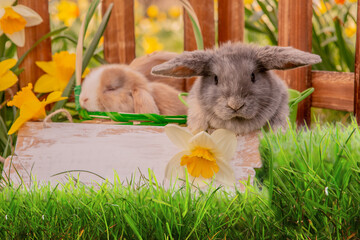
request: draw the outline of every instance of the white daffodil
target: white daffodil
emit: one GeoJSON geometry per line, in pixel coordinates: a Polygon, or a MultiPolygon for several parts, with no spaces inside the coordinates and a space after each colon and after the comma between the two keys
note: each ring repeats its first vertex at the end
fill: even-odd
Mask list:
{"type": "Polygon", "coordinates": [[[235,153],[237,146],[237,140],[235,135],[233,132],[223,129],[216,130],[210,135],[205,132],[201,132],[195,135],[193,135],[177,125],[167,125],[165,128],[165,132],[171,141],[182,150],[171,159],[166,168],[165,177],[169,179],[178,178],[185,179],[185,169],[186,167],[189,174],[189,180],[200,187],[204,186],[212,180],[226,186],[233,186],[235,182],[234,172],[232,168],[229,164],[235,153]]]}
{"type": "Polygon", "coordinates": [[[19,47],[23,47],[25,43],[25,27],[29,27],[37,25],[41,23],[42,19],[39,14],[24,5],[20,5],[12,6],[16,0],[0,0],[0,35],[4,34],[14,43],[19,47]]]}

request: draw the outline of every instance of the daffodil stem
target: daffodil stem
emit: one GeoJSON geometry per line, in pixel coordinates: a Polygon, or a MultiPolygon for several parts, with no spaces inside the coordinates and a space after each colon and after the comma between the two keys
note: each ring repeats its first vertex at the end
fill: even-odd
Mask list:
{"type": "Polygon", "coordinates": [[[7,38],[5,34],[4,34],[0,36],[0,59],[4,57],[5,53],[5,47],[7,40],[7,38]]]}

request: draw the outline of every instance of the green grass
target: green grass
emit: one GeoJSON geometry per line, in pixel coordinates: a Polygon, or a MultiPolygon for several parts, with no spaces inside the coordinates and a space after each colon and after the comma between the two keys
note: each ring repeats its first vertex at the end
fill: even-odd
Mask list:
{"type": "Polygon", "coordinates": [[[125,186],[117,182],[104,184],[95,188],[86,187],[74,181],[70,181],[65,185],[55,187],[47,186],[34,186],[30,189],[5,187],[0,191],[0,239],[180,239],[359,239],[360,219],[360,131],[356,124],[346,126],[338,125],[317,126],[311,130],[295,132],[292,128],[284,134],[266,133],[262,139],[260,149],[263,160],[263,168],[257,170],[257,182],[255,186],[248,185],[245,192],[229,192],[221,188],[194,192],[188,183],[181,189],[171,188],[166,190],[158,185],[154,178],[125,186]]]}

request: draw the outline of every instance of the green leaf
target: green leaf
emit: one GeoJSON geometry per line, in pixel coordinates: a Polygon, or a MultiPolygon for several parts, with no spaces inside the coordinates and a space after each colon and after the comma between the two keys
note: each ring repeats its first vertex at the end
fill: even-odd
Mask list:
{"type": "Polygon", "coordinates": [[[339,47],[341,58],[345,61],[347,66],[352,73],[354,70],[355,57],[354,54],[352,54],[347,45],[344,39],[342,32],[342,28],[340,24],[340,20],[337,18],[336,17],[334,21],[337,39],[337,46],[339,47]]]}
{"type": "Polygon", "coordinates": [[[89,7],[89,9],[86,15],[85,20],[85,22],[84,37],[87,30],[89,24],[100,2],[100,0],[95,0],[93,1],[92,1],[89,7]]]}

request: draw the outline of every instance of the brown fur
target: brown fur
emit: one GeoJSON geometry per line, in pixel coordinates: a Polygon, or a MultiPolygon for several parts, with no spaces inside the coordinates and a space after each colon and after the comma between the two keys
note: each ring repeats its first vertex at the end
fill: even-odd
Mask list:
{"type": "Polygon", "coordinates": [[[156,104],[160,110],[161,114],[164,115],[186,115],[187,113],[187,109],[183,103],[179,100],[178,96],[180,92],[169,86],[165,84],[159,83],[151,83],[152,89],[152,93],[154,97],[156,104]]]}
{"type": "Polygon", "coordinates": [[[183,91],[184,89],[185,83],[185,79],[182,80],[176,79],[169,77],[159,76],[155,76],[151,74],[151,69],[155,66],[170,60],[174,58],[180,54],[171,52],[166,52],[160,51],[162,52],[155,52],[145,56],[139,57],[135,59],[131,62],[129,66],[133,69],[142,74],[151,82],[158,82],[166,84],[178,90],[183,91]]]}
{"type": "MultiPolygon", "coordinates": [[[[97,80],[91,83],[95,84],[99,80],[99,85],[95,93],[89,93],[90,89],[88,85],[84,84],[82,93],[87,96],[80,96],[80,99],[89,98],[96,98],[96,106],[91,107],[90,111],[104,111],[115,112],[138,113],[153,113],[165,115],[182,115],[186,114],[187,108],[182,104],[178,98],[179,91],[178,91],[172,87],[162,83],[149,83],[147,79],[140,73],[131,69],[128,65],[113,64],[101,66],[93,71],[100,71],[99,79],[90,79],[92,80],[97,80]]],[[[94,78],[98,76],[95,74],[89,74],[89,78],[94,78]]],[[[84,103],[82,107],[87,108],[85,101],[79,101],[84,103]]],[[[85,79],[85,84],[87,79],[85,79]]]]}

